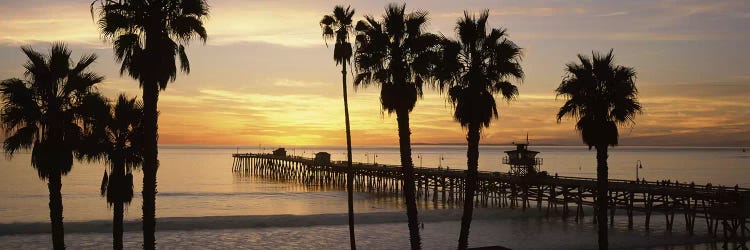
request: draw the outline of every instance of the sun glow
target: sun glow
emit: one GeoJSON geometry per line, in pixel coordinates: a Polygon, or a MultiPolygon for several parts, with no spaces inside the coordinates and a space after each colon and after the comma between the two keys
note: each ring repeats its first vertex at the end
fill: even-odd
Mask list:
{"type": "MultiPolygon", "coordinates": [[[[465,10],[491,9],[491,26],[507,28],[511,39],[524,49],[523,67],[527,77],[519,87],[520,96],[511,102],[498,101],[500,117],[482,132],[481,143],[509,143],[527,132],[540,144],[580,144],[572,119],[559,122],[554,118],[563,100],[556,100],[553,91],[560,82],[564,64],[575,60],[575,54],[614,49],[619,63],[636,68],[644,114],[620,129],[623,144],[668,144],[747,145],[750,140],[750,107],[746,100],[750,94],[749,57],[741,52],[750,51],[747,29],[738,28],[736,23],[746,23],[750,10],[744,1],[671,3],[667,2],[639,6],[617,3],[584,4],[573,2],[514,2],[513,6],[499,6],[488,3],[465,3],[461,6],[427,1],[413,1],[406,7],[430,11],[430,30],[453,38],[456,18],[465,10]]],[[[332,8],[330,2],[302,2],[225,0],[209,2],[212,11],[205,23],[209,38],[205,46],[195,41],[188,49],[192,69],[190,74],[181,74],[160,96],[160,143],[170,144],[287,145],[343,145],[345,140],[340,68],[331,60],[332,49],[324,46],[318,21],[332,8]]],[[[99,89],[110,98],[124,91],[130,96],[141,96],[137,82],[119,74],[119,66],[112,57],[111,43],[102,41],[89,9],[90,1],[15,1],[0,3],[0,79],[23,76],[23,56],[17,47],[28,44],[42,50],[52,41],[65,41],[77,55],[95,52],[101,57],[92,68],[108,78],[99,89]]],[[[350,88],[349,94],[352,137],[354,145],[395,145],[398,141],[396,117],[381,111],[378,87],[366,89],[350,88]]],[[[465,143],[466,131],[452,119],[453,109],[444,96],[428,86],[410,116],[413,143],[465,143]]],[[[357,21],[365,14],[379,16],[383,9],[382,3],[354,1],[357,21]]],[[[352,84],[353,68],[348,66],[348,85],[352,84]]]]}

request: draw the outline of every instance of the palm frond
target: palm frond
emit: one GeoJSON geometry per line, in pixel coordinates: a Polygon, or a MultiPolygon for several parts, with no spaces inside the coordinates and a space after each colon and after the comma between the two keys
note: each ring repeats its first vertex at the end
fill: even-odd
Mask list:
{"type": "Polygon", "coordinates": [[[11,133],[16,129],[20,127],[35,124],[41,120],[41,110],[37,102],[34,90],[30,87],[28,83],[16,78],[11,78],[0,82],[0,96],[2,99],[2,105],[0,105],[0,120],[2,120],[0,127],[3,127],[6,133],[11,133]]]}
{"type": "Polygon", "coordinates": [[[328,40],[335,40],[334,53],[333,58],[336,63],[336,65],[348,63],[353,55],[352,48],[349,38],[350,34],[353,29],[352,24],[352,17],[354,14],[354,9],[352,9],[348,6],[345,8],[341,5],[334,6],[333,15],[324,15],[320,22],[320,24],[322,31],[322,37],[327,47],[328,45],[328,40]]]}
{"type": "Polygon", "coordinates": [[[81,73],[82,74],[69,75],[67,81],[65,85],[63,85],[63,90],[66,95],[77,95],[88,92],[95,84],[101,83],[104,79],[104,77],[95,73],[91,72],[81,73]]]}
{"type": "Polygon", "coordinates": [[[27,150],[31,148],[34,142],[34,139],[37,138],[37,133],[39,132],[39,128],[34,124],[29,124],[29,125],[22,127],[18,129],[12,134],[5,139],[3,143],[3,147],[5,154],[9,156],[13,155],[16,151],[22,149],[27,150]]]}
{"type": "Polygon", "coordinates": [[[72,52],[62,43],[57,42],[52,45],[50,50],[49,59],[48,63],[50,72],[53,76],[51,77],[60,78],[66,77],[70,69],[70,65],[71,61],[70,57],[72,52]]]}
{"type": "Polygon", "coordinates": [[[44,56],[40,53],[36,51],[32,48],[28,46],[20,47],[26,56],[27,56],[28,60],[24,66],[26,70],[25,77],[35,77],[34,82],[40,82],[48,81],[50,73],[50,69],[44,56]]]}
{"type": "Polygon", "coordinates": [[[190,73],[190,66],[189,59],[185,51],[185,47],[184,46],[180,44],[178,47],[178,54],[180,61],[180,68],[183,72],[188,73],[190,73]]]}
{"type": "Polygon", "coordinates": [[[183,15],[199,17],[204,17],[209,15],[209,6],[205,0],[183,0],[179,2],[180,6],[181,14],[183,15]]]}
{"type": "Polygon", "coordinates": [[[25,66],[27,80],[9,79],[0,82],[0,96],[3,102],[1,110],[2,125],[7,136],[3,146],[9,156],[22,149],[31,149],[32,153],[31,162],[41,179],[45,179],[53,175],[65,175],[71,170],[73,162],[73,151],[80,147],[85,130],[82,126],[83,118],[81,107],[82,99],[95,90],[94,84],[101,82],[102,77],[92,72],[87,72],[87,68],[95,61],[96,55],[85,55],[76,64],[70,59],[71,51],[63,43],[54,43],[47,54],[42,54],[29,47],[21,48],[28,58],[25,66]]]}
{"type": "Polygon", "coordinates": [[[193,16],[178,16],[171,22],[171,31],[175,38],[180,41],[186,43],[190,40],[194,38],[193,35],[198,35],[198,37],[204,44],[208,37],[207,32],[200,18],[193,16]]]}
{"type": "Polygon", "coordinates": [[[436,79],[433,72],[437,69],[437,62],[440,57],[440,37],[423,31],[429,19],[427,13],[418,11],[406,13],[404,4],[389,4],[386,8],[385,13],[380,20],[367,15],[353,27],[357,34],[355,38],[356,44],[356,51],[354,57],[355,69],[357,73],[355,77],[355,87],[375,85],[381,87],[381,104],[383,109],[389,113],[399,110],[406,111],[411,111],[423,93],[423,87],[436,79]]]}
{"type": "Polygon", "coordinates": [[[489,13],[486,9],[477,16],[464,11],[464,16],[457,21],[456,26],[457,40],[444,39],[441,43],[442,53],[439,58],[440,63],[437,68],[439,72],[435,76],[440,92],[448,90],[448,98],[454,109],[454,119],[464,127],[469,127],[472,123],[479,127],[488,127],[493,119],[499,116],[494,95],[498,94],[507,101],[513,100],[518,94],[518,88],[509,81],[511,80],[523,81],[524,75],[520,62],[522,58],[522,49],[507,38],[507,31],[503,28],[494,28],[488,31],[487,24],[489,13]]]}
{"type": "Polygon", "coordinates": [[[641,113],[642,108],[637,98],[637,89],[635,85],[635,72],[632,68],[616,65],[614,63],[613,51],[611,50],[606,54],[592,52],[592,58],[578,54],[579,63],[570,63],[566,65],[566,76],[556,90],[557,95],[565,98],[566,102],[559,110],[557,115],[558,123],[564,116],[570,116],[579,119],[576,125],[576,129],[581,132],[582,139],[589,147],[596,146],[613,146],[618,144],[618,124],[630,123],[634,122],[635,115],[641,113]]]}
{"type": "Polygon", "coordinates": [[[206,44],[208,35],[203,22],[209,16],[209,7],[205,0],[130,1],[95,0],[92,4],[92,14],[97,3],[98,22],[100,32],[105,40],[112,39],[117,60],[121,63],[121,74],[127,73],[141,84],[158,84],[161,89],[165,89],[169,82],[176,80],[178,67],[176,57],[180,57],[180,70],[189,74],[187,58],[182,47],[187,46],[192,39],[197,39],[206,44]],[[144,79],[152,74],[153,78],[144,79]],[[156,48],[149,51],[145,48],[156,48]],[[146,66],[152,64],[157,66],[146,66]]]}

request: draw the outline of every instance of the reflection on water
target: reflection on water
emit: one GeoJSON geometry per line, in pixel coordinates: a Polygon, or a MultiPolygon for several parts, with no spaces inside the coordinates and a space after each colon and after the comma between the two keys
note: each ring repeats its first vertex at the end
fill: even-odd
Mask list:
{"type": "MultiPolygon", "coordinates": [[[[314,214],[346,212],[346,194],[340,190],[327,187],[303,186],[293,182],[279,182],[232,174],[232,152],[260,152],[257,148],[167,146],[160,149],[160,166],[158,180],[157,217],[188,217],[229,215],[314,214]]],[[[706,183],[750,187],[750,156],[750,152],[743,153],[738,148],[699,148],[617,147],[610,152],[610,177],[617,179],[634,179],[636,160],[641,160],[644,166],[639,175],[649,180],[669,179],[687,182],[706,183]]],[[[0,223],[19,222],[48,222],[48,197],[46,184],[38,179],[35,170],[29,166],[29,154],[19,154],[11,160],[0,159],[0,223]]],[[[98,192],[103,170],[102,164],[86,164],[76,163],[70,175],[63,178],[64,215],[66,221],[111,220],[111,210],[98,192]]],[[[535,147],[544,159],[542,170],[566,176],[595,177],[595,153],[584,147],[535,147]]],[[[448,167],[460,170],[465,162],[465,146],[413,146],[415,165],[448,167]]],[[[404,210],[403,203],[399,196],[355,193],[355,212],[360,213],[404,210]]],[[[353,155],[355,162],[376,161],[382,164],[399,164],[398,147],[354,147],[353,155]]],[[[480,170],[507,171],[507,167],[500,164],[503,151],[512,147],[484,146],[480,150],[480,170]]],[[[310,157],[314,152],[327,151],[332,153],[332,160],[345,160],[344,148],[326,147],[288,148],[288,153],[310,157]]],[[[126,220],[140,219],[141,172],[135,172],[135,198],[126,211],[126,220]]],[[[453,208],[451,204],[443,205],[420,201],[420,209],[453,208]]]]}
{"type": "MultiPolygon", "coordinates": [[[[193,230],[187,231],[157,231],[160,246],[179,249],[348,249],[348,233],[346,223],[336,225],[297,227],[276,227],[241,229],[193,230]]],[[[505,220],[475,220],[472,224],[470,246],[485,246],[500,245],[516,249],[596,249],[595,229],[589,224],[575,224],[558,220],[532,219],[509,219],[505,220]]],[[[610,243],[613,248],[628,249],[657,249],[674,250],[721,249],[721,243],[701,243],[707,238],[682,234],[645,233],[641,231],[630,231],[616,228],[610,231],[610,243]]],[[[358,246],[363,249],[401,249],[408,244],[408,231],[404,223],[383,223],[381,224],[360,224],[355,227],[358,246]]],[[[424,249],[455,249],[460,222],[456,221],[426,222],[422,234],[424,249]]],[[[70,249],[102,249],[111,246],[111,233],[68,233],[65,238],[70,249]]],[[[48,246],[50,239],[48,234],[0,236],[0,242],[9,249],[43,248],[48,246]]],[[[140,232],[125,232],[124,239],[126,249],[137,249],[141,247],[142,239],[140,232]]]]}
{"type": "MultiPolygon", "coordinates": [[[[158,186],[157,217],[186,217],[188,225],[206,216],[252,215],[277,215],[290,214],[302,216],[322,214],[346,214],[346,193],[337,187],[301,185],[296,181],[277,181],[232,173],[232,153],[239,151],[233,147],[161,147],[158,186]]],[[[610,152],[610,177],[617,179],[634,179],[636,160],[642,160],[644,167],[639,174],[649,180],[667,179],[680,181],[750,187],[750,154],[734,148],[666,148],[618,147],[610,152]]],[[[477,219],[472,226],[471,245],[501,245],[522,249],[588,249],[596,246],[592,212],[588,211],[582,223],[567,221],[555,216],[548,218],[489,216],[477,219]]],[[[209,246],[219,248],[306,248],[335,249],[347,246],[346,224],[323,226],[182,231],[159,231],[158,237],[162,246],[191,249],[209,246]]],[[[48,222],[47,185],[38,179],[35,170],[29,166],[29,154],[19,154],[12,160],[0,159],[0,224],[15,222],[48,222]]],[[[705,222],[698,219],[695,237],[685,234],[684,221],[676,219],[673,234],[666,231],[662,216],[653,216],[650,230],[645,230],[643,215],[635,215],[634,229],[628,230],[626,216],[616,216],[611,242],[613,246],[633,248],[669,244],[694,244],[689,246],[667,247],[658,249],[717,249],[716,244],[698,244],[707,240],[705,222]]],[[[75,164],[72,173],[63,179],[64,214],[66,222],[79,221],[110,220],[112,215],[104,199],[98,195],[103,168],[100,164],[75,164]]],[[[595,155],[584,147],[534,147],[544,159],[542,170],[566,176],[595,177],[595,155]]],[[[423,234],[426,249],[453,249],[460,216],[432,218],[425,210],[456,209],[453,203],[436,203],[419,199],[422,219],[427,222],[423,234]]],[[[368,249],[393,249],[408,245],[408,234],[403,223],[360,224],[356,227],[359,245],[368,249]]],[[[465,148],[458,146],[414,146],[415,165],[448,167],[460,170],[465,162],[465,148]]],[[[386,194],[356,193],[354,197],[355,212],[362,218],[377,212],[398,212],[397,219],[402,219],[403,201],[399,195],[386,194]]],[[[354,161],[376,161],[381,164],[399,164],[398,147],[354,148],[354,161]]],[[[99,249],[111,243],[110,233],[66,234],[71,249],[99,249]]],[[[47,234],[0,236],[3,248],[47,247],[50,240],[47,234]]],[[[500,165],[501,154],[512,147],[486,146],[480,149],[480,170],[507,171],[507,167],[500,165]]],[[[140,219],[140,193],[142,176],[136,171],[135,197],[126,210],[125,219],[131,221],[140,219]]],[[[297,148],[288,151],[297,155],[311,156],[313,152],[327,151],[332,153],[332,160],[345,160],[342,148],[297,148]]],[[[127,232],[125,236],[126,247],[139,248],[141,238],[139,232],[127,232]]],[[[511,210],[497,210],[499,214],[511,214],[511,210]]],[[[239,149],[244,152],[258,152],[263,150],[239,149]]],[[[168,226],[169,219],[162,219],[163,225],[168,226]]]]}

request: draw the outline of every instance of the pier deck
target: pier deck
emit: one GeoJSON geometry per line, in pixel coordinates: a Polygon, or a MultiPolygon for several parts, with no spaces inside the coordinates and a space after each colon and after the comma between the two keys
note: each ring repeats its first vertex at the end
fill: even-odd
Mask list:
{"type": "MultiPolygon", "coordinates": [[[[679,184],[610,179],[609,184],[609,200],[610,223],[614,221],[615,211],[624,211],[627,215],[629,228],[633,227],[634,212],[645,214],[645,228],[649,229],[653,215],[663,215],[667,230],[672,232],[675,215],[684,218],[686,231],[693,235],[697,219],[704,222],[710,235],[717,236],[720,224],[725,238],[744,239],[748,229],[747,223],[750,189],[734,187],[721,187],[683,183],[679,184]]],[[[519,208],[524,210],[536,208],[548,215],[558,215],[580,221],[585,215],[584,206],[595,208],[596,179],[572,177],[539,175],[533,176],[520,176],[499,172],[480,171],[475,198],[478,206],[519,208]]],[[[311,185],[346,187],[347,162],[317,162],[313,159],[301,157],[279,156],[268,154],[234,154],[233,172],[249,174],[282,180],[291,180],[311,185]]],[[[462,204],[465,182],[465,170],[437,168],[415,168],[415,184],[417,188],[418,199],[439,203],[462,204]]],[[[374,164],[352,163],[356,191],[365,192],[401,194],[401,166],[374,164]]]]}

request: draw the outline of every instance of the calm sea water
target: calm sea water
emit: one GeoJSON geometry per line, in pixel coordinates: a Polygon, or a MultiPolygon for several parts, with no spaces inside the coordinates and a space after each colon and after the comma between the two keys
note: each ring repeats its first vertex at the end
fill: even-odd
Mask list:
{"type": "MultiPolygon", "coordinates": [[[[270,152],[271,148],[244,147],[162,146],[159,152],[161,166],[158,173],[157,217],[196,217],[240,215],[305,215],[346,213],[346,193],[338,190],[322,190],[293,183],[279,183],[251,177],[235,176],[231,170],[233,152],[270,152]]],[[[668,179],[699,184],[711,183],[718,185],[750,187],[750,152],[742,152],[742,148],[626,147],[619,147],[610,150],[609,166],[611,179],[635,179],[636,163],[639,159],[644,166],[639,171],[639,176],[648,180],[668,179]]],[[[11,159],[0,159],[0,224],[45,222],[49,220],[47,184],[40,180],[31,166],[29,154],[17,154],[11,159]]],[[[111,210],[99,193],[104,164],[88,163],[76,163],[71,173],[62,179],[65,222],[82,222],[98,220],[111,220],[111,210]]],[[[583,147],[531,146],[533,150],[541,151],[539,157],[545,158],[542,170],[564,176],[595,177],[595,152],[583,147]]],[[[414,164],[418,167],[448,167],[452,169],[465,169],[465,146],[413,146],[414,164]]],[[[404,211],[400,200],[357,192],[355,196],[355,210],[358,214],[382,212],[404,211]]],[[[353,150],[354,161],[399,164],[399,147],[360,147],[353,150]]],[[[508,167],[500,163],[505,150],[511,150],[510,146],[481,146],[480,151],[480,170],[508,172],[508,167]]],[[[345,160],[345,149],[336,147],[287,147],[288,154],[310,157],[315,152],[324,151],[331,152],[333,160],[345,160]]],[[[125,220],[140,220],[140,196],[142,175],[137,171],[135,178],[135,199],[126,209],[125,220]]],[[[421,209],[435,209],[425,204],[421,209]]],[[[576,234],[573,230],[562,235],[576,234]]],[[[21,238],[21,242],[32,238],[21,238]]]]}
{"type": "MultiPolygon", "coordinates": [[[[290,183],[279,183],[253,178],[235,176],[231,171],[232,159],[231,154],[237,152],[268,152],[272,149],[219,147],[161,146],[159,157],[161,165],[158,174],[158,217],[186,217],[224,215],[248,215],[345,213],[345,193],[338,191],[323,191],[290,183]]],[[[739,148],[618,147],[611,150],[609,161],[611,179],[635,179],[636,161],[640,160],[644,166],[639,172],[640,177],[649,180],[669,179],[700,184],[709,183],[733,186],[750,187],[750,152],[743,153],[739,148]]],[[[17,154],[11,159],[0,159],[0,223],[21,222],[39,222],[48,220],[48,192],[46,184],[37,177],[35,170],[30,167],[30,154],[17,154]]],[[[88,163],[76,163],[71,173],[63,179],[63,195],[66,221],[82,221],[110,219],[111,213],[103,197],[99,197],[99,187],[103,173],[104,164],[88,163]]],[[[539,156],[544,158],[543,170],[563,176],[595,177],[595,152],[583,147],[551,147],[540,146],[531,148],[541,152],[539,156]]],[[[415,166],[432,167],[440,166],[465,170],[465,146],[414,146],[413,150],[415,166]]],[[[398,147],[362,147],[353,149],[353,161],[397,165],[399,161],[398,147]]],[[[401,209],[400,202],[358,192],[355,207],[357,212],[397,211],[401,209]]],[[[484,146],[480,148],[480,170],[508,172],[508,166],[500,164],[504,152],[512,147],[484,146]]],[[[287,148],[289,154],[310,156],[315,152],[326,151],[331,153],[333,160],[345,160],[344,148],[328,147],[287,148]]],[[[140,196],[142,175],[137,171],[135,178],[135,200],[128,208],[126,219],[140,218],[140,196]]]]}

